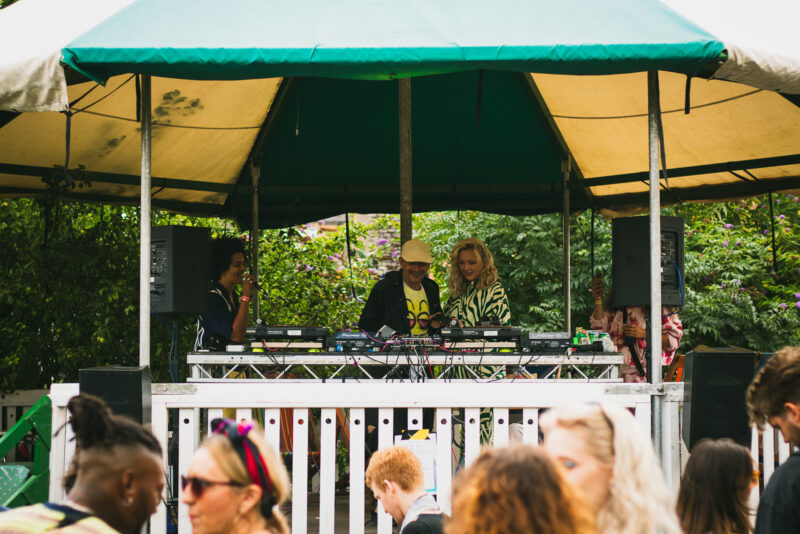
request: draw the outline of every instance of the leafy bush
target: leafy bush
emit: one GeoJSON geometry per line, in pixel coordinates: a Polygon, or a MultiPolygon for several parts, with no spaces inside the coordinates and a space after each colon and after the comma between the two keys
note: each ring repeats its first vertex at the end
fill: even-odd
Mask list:
{"type": "MultiPolygon", "coordinates": [[[[685,329],[680,351],[687,351],[700,344],[715,346],[733,345],[768,352],[786,345],[800,345],[800,201],[796,195],[774,194],[774,207],[777,268],[773,268],[769,203],[767,197],[717,204],[687,204],[663,210],[663,214],[682,216],[685,221],[686,297],[681,316],[685,329]]],[[[432,243],[437,259],[444,261],[457,240],[467,237],[477,237],[483,240],[492,252],[512,308],[512,322],[530,331],[557,331],[563,329],[563,302],[562,233],[560,216],[511,217],[472,212],[427,213],[416,216],[415,227],[422,228],[418,236],[432,243]]],[[[571,218],[572,325],[588,326],[593,304],[589,291],[592,276],[591,257],[591,214],[587,212],[571,218]]],[[[606,284],[610,283],[611,263],[611,223],[596,216],[594,226],[594,267],[607,274],[606,284]]],[[[439,281],[446,281],[445,267],[437,264],[432,270],[439,281]]]]}
{"type": "MultiPolygon", "coordinates": [[[[95,206],[51,200],[4,200],[0,209],[0,244],[4,252],[0,261],[7,280],[0,292],[0,390],[39,388],[56,381],[77,381],[77,369],[110,363],[128,365],[138,364],[138,306],[139,220],[137,207],[95,206]]],[[[768,352],[789,344],[800,346],[800,202],[795,195],[775,194],[773,220],[766,197],[728,203],[684,205],[664,210],[664,214],[682,215],[686,222],[686,304],[680,313],[685,327],[682,352],[699,344],[740,346],[768,352]],[[770,222],[775,221],[777,267],[773,267],[770,222]]],[[[351,261],[347,260],[345,228],[317,234],[314,225],[262,232],[260,242],[260,281],[269,298],[262,298],[262,316],[269,324],[315,324],[338,330],[355,325],[369,291],[385,267],[383,261],[397,256],[398,246],[382,237],[397,232],[397,217],[380,217],[370,223],[351,225],[351,261]]],[[[474,236],[484,240],[492,251],[512,308],[512,322],[532,331],[557,331],[563,329],[561,216],[510,217],[473,212],[445,212],[414,215],[415,235],[431,243],[436,261],[431,270],[447,299],[446,259],[457,239],[474,236]]],[[[571,218],[572,270],[572,325],[587,326],[591,310],[591,214],[583,213],[571,218]]],[[[151,354],[154,381],[182,380],[187,372],[185,363],[170,371],[167,359],[174,334],[179,342],[181,355],[187,353],[195,336],[195,316],[153,318],[151,354]]],[[[231,222],[215,219],[199,219],[155,211],[152,223],[209,226],[213,235],[244,235],[231,222]]],[[[610,274],[611,243],[609,222],[597,216],[594,226],[595,268],[610,274]]]]}
{"type": "Polygon", "coordinates": [[[311,225],[279,230],[262,231],[260,245],[260,284],[264,289],[262,318],[269,324],[301,324],[325,326],[333,330],[355,327],[367,295],[379,276],[382,257],[391,256],[392,242],[373,238],[397,225],[392,218],[379,218],[370,224],[353,223],[350,228],[351,244],[349,261],[348,256],[345,227],[315,236],[316,227],[311,225]]]}

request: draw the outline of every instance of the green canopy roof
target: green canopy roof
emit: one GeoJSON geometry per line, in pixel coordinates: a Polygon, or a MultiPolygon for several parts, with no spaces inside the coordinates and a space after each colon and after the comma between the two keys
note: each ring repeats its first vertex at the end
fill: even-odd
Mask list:
{"type": "Polygon", "coordinates": [[[104,80],[113,75],[127,72],[188,79],[228,80],[286,76],[319,76],[343,78],[382,79],[481,69],[580,74],[612,74],[656,69],[695,73],[718,58],[723,49],[722,43],[655,0],[563,0],[555,1],[533,0],[412,0],[400,2],[393,0],[294,0],[290,2],[243,0],[231,3],[214,0],[139,0],[69,44],[63,51],[63,61],[93,79],[104,80]]]}
{"type": "MultiPolygon", "coordinates": [[[[686,78],[719,58],[723,45],[655,0],[472,1],[404,2],[373,0],[276,2],[247,0],[224,4],[207,0],[136,0],[63,50],[64,61],[101,81],[113,75],[106,88],[83,82],[68,88],[72,103],[70,167],[92,183],[64,194],[89,201],[139,203],[140,150],[136,73],[153,74],[152,205],[190,213],[233,216],[250,225],[251,160],[260,163],[260,227],[285,226],[343,212],[393,212],[398,211],[397,82],[380,80],[413,75],[413,210],[468,209],[520,214],[562,210],[562,155],[572,157],[571,208],[623,209],[648,205],[647,86],[645,70],[659,70],[669,182],[663,181],[662,202],[743,196],[800,186],[800,109],[776,94],[729,82],[696,80],[689,86],[686,78]]],[[[64,161],[65,118],[58,113],[22,113],[0,127],[0,197],[43,193],[42,176],[51,176],[64,161]]]]}
{"type": "MultiPolygon", "coordinates": [[[[486,71],[415,78],[412,86],[413,204],[415,211],[471,209],[513,214],[551,211],[561,198],[561,148],[533,94],[526,74],[486,71]]],[[[269,117],[268,139],[259,155],[262,176],[259,187],[261,226],[287,226],[344,212],[395,212],[399,210],[398,131],[397,82],[373,82],[318,78],[300,78],[284,84],[269,117]]],[[[244,224],[250,219],[251,201],[248,187],[240,187],[225,208],[244,224]]],[[[251,183],[247,165],[239,182],[244,186],[251,183]]],[[[578,188],[575,200],[585,200],[585,194],[578,188]]]]}

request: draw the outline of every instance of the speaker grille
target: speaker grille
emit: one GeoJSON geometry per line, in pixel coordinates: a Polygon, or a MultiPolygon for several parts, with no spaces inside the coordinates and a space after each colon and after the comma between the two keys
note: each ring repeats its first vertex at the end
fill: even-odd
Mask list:
{"type": "Polygon", "coordinates": [[[687,354],[684,365],[685,399],[683,410],[683,435],[684,441],[690,450],[697,441],[706,438],[716,439],[726,437],[749,446],[750,434],[745,397],[746,390],[754,375],[756,356],[755,352],[733,348],[717,348],[699,347],[687,354]]]}

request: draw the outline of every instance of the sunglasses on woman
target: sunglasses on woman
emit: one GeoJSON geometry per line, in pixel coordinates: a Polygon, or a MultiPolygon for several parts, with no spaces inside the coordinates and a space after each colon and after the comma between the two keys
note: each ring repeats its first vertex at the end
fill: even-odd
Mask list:
{"type": "Polygon", "coordinates": [[[202,496],[203,492],[208,488],[212,486],[219,485],[238,487],[244,487],[244,484],[233,481],[212,481],[198,477],[188,477],[181,475],[181,489],[184,490],[189,486],[193,495],[198,498],[202,496]]]}

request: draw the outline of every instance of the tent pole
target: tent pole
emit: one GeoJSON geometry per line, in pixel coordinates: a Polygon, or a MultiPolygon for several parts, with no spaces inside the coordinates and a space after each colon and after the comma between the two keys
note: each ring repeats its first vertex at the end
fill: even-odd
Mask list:
{"type": "Polygon", "coordinates": [[[662,340],[661,317],[662,313],[661,298],[661,241],[659,159],[660,154],[658,128],[660,109],[658,71],[648,71],[648,120],[649,142],[649,191],[650,211],[649,216],[650,230],[650,311],[648,315],[649,323],[649,346],[651,357],[651,369],[647,370],[656,391],[652,398],[651,423],[653,439],[656,451],[661,459],[665,459],[662,427],[664,402],[664,388],[662,382],[662,340]]]}
{"type": "Polygon", "coordinates": [[[149,75],[142,75],[141,80],[141,171],[140,194],[140,294],[139,366],[150,366],[150,285],[151,251],[151,79],[149,75]]]}
{"type": "Polygon", "coordinates": [[[399,164],[400,186],[400,212],[401,244],[412,238],[412,150],[411,127],[411,78],[403,78],[398,80],[399,84],[398,100],[399,116],[399,164]]]}
{"type": "MultiPolygon", "coordinates": [[[[250,235],[250,247],[251,265],[250,272],[251,276],[257,284],[259,281],[259,256],[259,194],[260,164],[256,163],[255,159],[251,158],[250,162],[252,205],[252,211],[250,235]]],[[[259,291],[255,291],[252,297],[252,306],[253,320],[257,322],[260,318],[259,295],[259,291]]]]}
{"type": "Polygon", "coordinates": [[[571,161],[569,155],[567,153],[562,160],[563,184],[563,207],[562,214],[563,256],[562,260],[563,268],[563,289],[564,309],[565,319],[564,324],[565,331],[571,332],[571,276],[570,253],[570,198],[568,185],[571,169],[571,161]]]}

